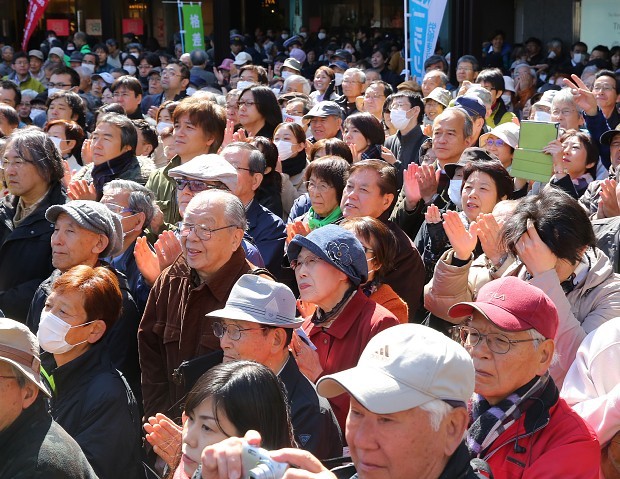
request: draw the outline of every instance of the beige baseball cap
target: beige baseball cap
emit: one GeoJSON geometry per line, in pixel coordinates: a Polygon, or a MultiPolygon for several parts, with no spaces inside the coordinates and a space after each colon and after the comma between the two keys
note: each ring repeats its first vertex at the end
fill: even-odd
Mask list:
{"type": "Polygon", "coordinates": [[[40,349],[38,341],[35,335],[23,324],[8,318],[0,318],[0,361],[8,363],[15,367],[29,380],[38,386],[41,391],[49,397],[52,397],[46,386],[43,382],[40,375],[41,367],[39,356],[40,349]]]}
{"type": "Polygon", "coordinates": [[[390,414],[414,408],[436,399],[445,401],[452,405],[465,407],[474,391],[475,375],[472,358],[463,347],[443,334],[428,327],[416,324],[402,324],[384,330],[372,338],[365,348],[356,367],[323,377],[319,380],[317,387],[318,393],[327,398],[331,398],[347,392],[367,409],[376,414],[390,414]]]}
{"type": "Polygon", "coordinates": [[[520,126],[512,122],[508,122],[499,125],[494,128],[488,133],[481,135],[479,141],[480,146],[484,147],[487,141],[491,135],[495,136],[503,141],[514,149],[517,148],[519,137],[520,126]]]}

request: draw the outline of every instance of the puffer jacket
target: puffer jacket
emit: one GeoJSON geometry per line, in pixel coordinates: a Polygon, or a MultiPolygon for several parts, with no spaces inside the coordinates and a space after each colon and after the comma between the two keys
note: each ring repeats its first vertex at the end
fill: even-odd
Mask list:
{"type": "MultiPolygon", "coordinates": [[[[551,367],[550,372],[556,384],[561,388],[565,375],[575,358],[579,346],[587,334],[614,317],[618,316],[620,309],[620,276],[614,273],[608,257],[599,248],[589,248],[581,261],[589,261],[590,266],[586,276],[568,294],[564,293],[555,270],[548,271],[528,281],[544,291],[554,303],[558,311],[559,323],[555,340],[558,359],[551,367]]],[[[492,280],[505,276],[517,276],[525,280],[527,276],[525,265],[513,257],[509,257],[498,271],[492,272],[487,264],[488,260],[484,254],[461,267],[452,266],[453,249],[445,253],[437,264],[433,279],[426,285],[424,299],[426,309],[438,317],[454,323],[461,322],[450,318],[447,313],[449,308],[457,302],[474,300],[482,286],[492,280]]]]}

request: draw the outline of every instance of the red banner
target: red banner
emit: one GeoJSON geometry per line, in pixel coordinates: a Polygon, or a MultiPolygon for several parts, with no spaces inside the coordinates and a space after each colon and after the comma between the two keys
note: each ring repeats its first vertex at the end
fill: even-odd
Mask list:
{"type": "Polygon", "coordinates": [[[57,37],[64,37],[69,36],[70,32],[69,23],[69,19],[46,19],[46,30],[51,30],[55,32],[57,37]]]}
{"type": "Polygon", "coordinates": [[[22,50],[27,52],[27,46],[30,38],[37,24],[41,18],[48,4],[49,0],[30,0],[25,22],[23,42],[22,43],[22,50]]]}

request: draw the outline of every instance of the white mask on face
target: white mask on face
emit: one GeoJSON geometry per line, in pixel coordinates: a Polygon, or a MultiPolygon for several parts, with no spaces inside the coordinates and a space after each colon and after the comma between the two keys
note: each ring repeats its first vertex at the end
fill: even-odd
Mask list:
{"type": "Polygon", "coordinates": [[[282,161],[286,160],[293,156],[293,152],[292,147],[293,147],[293,143],[283,140],[273,141],[278,150],[279,158],[282,161]]]}
{"type": "Polygon", "coordinates": [[[551,117],[550,113],[543,111],[535,111],[534,116],[534,121],[545,122],[549,122],[551,121],[551,117]]]}
{"type": "Polygon", "coordinates": [[[448,192],[450,200],[460,209],[462,207],[461,194],[462,184],[462,180],[450,180],[448,192]]]}
{"type": "Polygon", "coordinates": [[[136,72],[137,68],[134,66],[123,66],[123,69],[127,71],[129,75],[134,75],[136,72]]]}
{"type": "Polygon", "coordinates": [[[342,85],[343,77],[343,73],[335,73],[335,85],[338,86],[342,85]]]}
{"type": "Polygon", "coordinates": [[[272,87],[274,88],[271,88],[275,95],[278,96],[280,93],[281,89],[276,87],[272,87]]]}
{"type": "Polygon", "coordinates": [[[550,59],[552,59],[556,58],[557,55],[556,54],[554,51],[550,51],[548,55],[549,60],[550,59]]]}
{"type": "Polygon", "coordinates": [[[282,33],[281,36],[282,39],[284,40],[288,39],[289,35],[286,33],[282,33]]]}
{"type": "Polygon", "coordinates": [[[61,90],[60,88],[49,88],[48,91],[48,97],[49,99],[52,95],[61,90]]]}
{"type": "Polygon", "coordinates": [[[80,65],[91,73],[89,74],[93,74],[95,71],[95,65],[91,64],[83,63],[80,65]]]}
{"type": "Polygon", "coordinates": [[[48,311],[42,311],[37,336],[41,348],[53,354],[62,354],[68,352],[76,346],[88,341],[86,340],[72,345],[66,342],[65,338],[67,333],[73,328],[84,326],[95,321],[92,321],[78,325],[72,326],[48,311]]]}
{"type": "Polygon", "coordinates": [[[393,110],[390,114],[391,121],[395,128],[401,130],[407,127],[410,121],[410,120],[407,116],[407,111],[403,110],[393,110]]]}
{"type": "Polygon", "coordinates": [[[282,78],[286,80],[288,78],[292,75],[293,75],[293,73],[288,71],[282,71],[281,74],[282,78]]]}
{"type": "Polygon", "coordinates": [[[64,141],[60,138],[56,137],[50,137],[50,138],[54,144],[61,155],[62,155],[61,146],[60,146],[62,141],[64,141]]]}
{"type": "Polygon", "coordinates": [[[303,38],[305,38],[303,39],[307,38],[308,35],[307,32],[300,32],[299,35],[303,38]]]}
{"type": "Polygon", "coordinates": [[[157,124],[156,129],[158,134],[159,134],[160,136],[165,128],[173,127],[173,125],[172,123],[164,122],[162,121],[157,124]]]}
{"type": "Polygon", "coordinates": [[[501,97],[502,100],[506,106],[509,106],[511,103],[511,95],[509,94],[503,94],[501,97]]]}
{"type": "Polygon", "coordinates": [[[242,90],[249,87],[253,85],[254,83],[249,81],[243,80],[239,80],[237,83],[237,88],[238,90],[242,90]]]}
{"type": "Polygon", "coordinates": [[[324,40],[326,37],[326,33],[324,32],[319,32],[318,35],[317,34],[319,40],[324,40]]]}
{"type": "Polygon", "coordinates": [[[573,56],[573,61],[578,64],[579,63],[581,63],[584,57],[582,53],[574,53],[573,56]]]}
{"type": "Polygon", "coordinates": [[[283,109],[283,121],[289,123],[296,123],[301,126],[303,127],[303,117],[301,116],[295,116],[286,114],[283,109]]]}

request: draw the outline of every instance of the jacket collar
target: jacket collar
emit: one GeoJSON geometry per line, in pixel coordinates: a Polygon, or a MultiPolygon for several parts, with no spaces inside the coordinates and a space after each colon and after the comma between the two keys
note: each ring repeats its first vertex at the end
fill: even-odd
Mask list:
{"type": "MultiPolygon", "coordinates": [[[[330,327],[323,331],[333,337],[341,340],[349,331],[358,320],[359,317],[370,301],[359,288],[358,290],[343,310],[330,327]]],[[[311,336],[324,329],[319,325],[312,325],[312,328],[309,334],[311,336]]]]}

